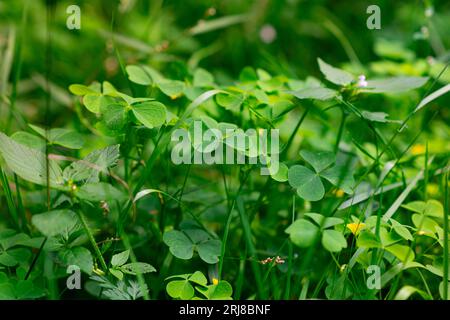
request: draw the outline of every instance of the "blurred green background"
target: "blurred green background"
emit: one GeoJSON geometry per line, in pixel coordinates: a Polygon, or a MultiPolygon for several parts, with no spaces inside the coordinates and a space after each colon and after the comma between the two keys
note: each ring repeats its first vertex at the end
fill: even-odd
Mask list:
{"type": "MultiPolygon", "coordinates": [[[[47,72],[53,89],[51,104],[51,125],[61,125],[67,121],[65,110],[73,108],[67,89],[69,84],[108,80],[119,87],[127,86],[127,81],[120,67],[119,56],[124,64],[142,62],[162,70],[168,77],[181,78],[185,68],[203,67],[213,73],[220,82],[226,83],[237,77],[241,69],[248,65],[265,69],[273,74],[284,74],[290,77],[303,79],[308,75],[319,76],[315,58],[321,57],[330,63],[358,71],[388,74],[427,74],[431,61],[435,66],[434,74],[449,58],[450,39],[447,32],[450,27],[450,1],[330,1],[322,0],[306,1],[298,0],[218,1],[186,0],[178,1],[142,0],[102,1],[58,1],[0,0],[0,45],[2,112],[0,116],[5,116],[11,90],[16,90],[17,105],[28,121],[42,122],[43,99],[46,90],[45,79],[47,72]],[[77,4],[81,9],[81,30],[69,30],[66,26],[67,6],[77,4]],[[367,7],[376,3],[381,9],[381,30],[370,30],[366,27],[367,7]]],[[[21,126],[20,116],[16,115],[21,126]]]]}

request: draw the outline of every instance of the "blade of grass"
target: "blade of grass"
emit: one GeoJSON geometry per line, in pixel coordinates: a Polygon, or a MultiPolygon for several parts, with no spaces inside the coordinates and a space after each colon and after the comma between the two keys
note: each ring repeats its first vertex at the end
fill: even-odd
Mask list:
{"type": "Polygon", "coordinates": [[[251,258],[252,258],[250,263],[253,271],[256,282],[257,291],[260,299],[266,299],[267,297],[265,288],[262,281],[260,266],[256,258],[256,252],[255,247],[252,240],[251,228],[246,214],[245,213],[244,203],[242,198],[238,197],[236,201],[237,207],[243,229],[243,233],[247,246],[251,258]]]}
{"type": "Polygon", "coordinates": [[[444,264],[443,269],[444,267],[443,276],[443,299],[448,301],[448,281],[449,275],[448,271],[449,263],[449,248],[448,244],[449,238],[448,234],[449,230],[449,224],[448,220],[449,216],[449,192],[448,187],[449,181],[448,177],[449,177],[448,171],[444,177],[444,255],[443,259],[444,264]]]}
{"type": "Polygon", "coordinates": [[[10,187],[7,177],[2,168],[0,166],[0,180],[2,184],[3,189],[9,211],[15,225],[18,229],[20,229],[20,225],[19,218],[16,206],[10,187]]]}

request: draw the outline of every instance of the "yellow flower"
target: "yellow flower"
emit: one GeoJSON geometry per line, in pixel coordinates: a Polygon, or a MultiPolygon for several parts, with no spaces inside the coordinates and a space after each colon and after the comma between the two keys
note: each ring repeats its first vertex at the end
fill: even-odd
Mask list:
{"type": "Polygon", "coordinates": [[[337,189],[332,193],[334,193],[336,197],[340,198],[344,196],[344,191],[341,189],[337,189]]]}
{"type": "Polygon", "coordinates": [[[426,189],[427,193],[431,196],[437,196],[439,193],[439,187],[438,185],[433,183],[429,183],[428,185],[427,183],[426,189]]]}
{"type": "Polygon", "coordinates": [[[350,223],[346,225],[349,230],[355,235],[359,234],[360,231],[365,228],[366,225],[364,223],[360,222],[356,223],[350,223]]]}
{"type": "Polygon", "coordinates": [[[217,278],[213,278],[212,281],[213,285],[218,285],[219,281],[217,278]]]}
{"type": "Polygon", "coordinates": [[[420,155],[424,153],[425,153],[425,146],[421,144],[414,144],[411,148],[410,152],[411,152],[412,155],[420,155]]]}

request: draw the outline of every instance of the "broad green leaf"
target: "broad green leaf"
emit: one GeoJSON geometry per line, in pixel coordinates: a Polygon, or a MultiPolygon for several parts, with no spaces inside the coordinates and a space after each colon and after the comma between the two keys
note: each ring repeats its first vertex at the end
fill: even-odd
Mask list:
{"type": "Polygon", "coordinates": [[[269,166],[269,171],[273,179],[279,182],[284,182],[288,180],[288,171],[289,169],[286,164],[280,162],[278,168],[277,172],[274,172],[274,166],[269,166]]]}
{"type": "Polygon", "coordinates": [[[126,199],[126,195],[111,185],[103,182],[97,183],[90,183],[80,186],[75,194],[77,197],[84,200],[96,202],[103,201],[122,201],[126,199]]]}
{"type": "Polygon", "coordinates": [[[404,226],[395,220],[393,219],[391,219],[391,221],[394,231],[399,235],[406,240],[413,240],[413,238],[409,230],[404,226]]]}
{"type": "Polygon", "coordinates": [[[84,159],[74,162],[69,166],[64,169],[63,175],[66,180],[79,181],[84,181],[91,183],[99,182],[99,173],[108,173],[108,169],[116,165],[120,155],[119,149],[120,145],[113,145],[102,149],[96,150],[88,154],[84,159]]]}
{"type": "Polygon", "coordinates": [[[207,241],[199,243],[195,246],[201,259],[207,263],[212,264],[214,264],[218,262],[221,251],[221,241],[217,240],[207,240],[207,241]]]}
{"type": "Polygon", "coordinates": [[[340,218],[332,217],[326,217],[320,214],[316,213],[305,213],[304,215],[312,219],[317,225],[323,229],[329,228],[336,225],[344,223],[344,220],[340,218]]]}
{"type": "Polygon", "coordinates": [[[322,60],[323,59],[318,58],[318,62],[320,70],[325,77],[326,79],[335,84],[343,86],[349,85],[354,79],[354,76],[348,72],[334,67],[328,64],[322,60]]]}
{"type": "Polygon", "coordinates": [[[132,109],[133,113],[138,120],[145,126],[151,129],[151,128],[158,127],[164,124],[166,119],[166,108],[162,103],[154,101],[145,102],[139,103],[132,105],[132,109]]]}
{"type": "Polygon", "coordinates": [[[393,230],[389,230],[389,232],[387,228],[380,228],[380,234],[379,232],[381,242],[383,247],[387,247],[399,242],[400,241],[402,240],[401,236],[400,236],[393,230]]]}
{"type": "Polygon", "coordinates": [[[130,252],[129,250],[126,250],[122,252],[114,255],[113,255],[111,259],[111,265],[114,267],[119,267],[123,265],[128,261],[130,252]]]}
{"type": "Polygon", "coordinates": [[[56,128],[49,130],[48,139],[51,144],[59,145],[71,149],[81,149],[84,144],[84,139],[80,133],[67,129],[56,128]]]}
{"type": "Polygon", "coordinates": [[[244,67],[240,73],[239,78],[240,81],[245,83],[246,82],[254,82],[258,80],[258,77],[255,71],[252,67],[247,66],[245,67],[244,67]]]}
{"type": "Polygon", "coordinates": [[[194,249],[192,241],[182,232],[177,230],[172,230],[164,233],[163,238],[164,243],[169,246],[170,252],[176,257],[182,259],[187,260],[192,258],[194,249]]]}
{"type": "Polygon", "coordinates": [[[11,139],[12,139],[17,142],[30,148],[38,150],[42,152],[45,152],[46,145],[46,141],[42,138],[30,133],[22,131],[18,131],[11,135],[11,139]]]}
{"type": "Polygon", "coordinates": [[[74,149],[80,149],[84,144],[84,140],[81,134],[77,132],[67,129],[61,128],[57,128],[51,129],[46,131],[46,130],[35,125],[29,124],[29,127],[39,134],[43,138],[47,140],[51,144],[60,145],[67,148],[74,149]]]}
{"type": "Polygon", "coordinates": [[[0,300],[15,300],[17,299],[14,290],[15,292],[14,287],[11,283],[7,282],[2,282],[4,283],[0,283],[0,300]]]}
{"type": "Polygon", "coordinates": [[[11,230],[5,230],[14,232],[8,236],[8,233],[0,233],[0,246],[5,250],[7,250],[15,246],[29,246],[27,245],[31,239],[27,234],[23,233],[17,233],[11,230]]]}
{"type": "Polygon", "coordinates": [[[325,230],[323,231],[322,240],[322,244],[326,250],[330,251],[331,252],[338,252],[347,247],[347,242],[345,238],[341,232],[334,230],[325,230]]]}
{"type": "Polygon", "coordinates": [[[206,286],[207,284],[207,280],[203,273],[199,271],[197,271],[193,273],[193,274],[189,276],[189,281],[199,284],[203,286],[206,286]]]}
{"type": "Polygon", "coordinates": [[[80,226],[78,218],[75,212],[67,209],[63,209],[61,210],[56,210],[34,215],[32,217],[32,222],[35,227],[44,235],[48,237],[52,237],[58,235],[69,235],[74,232],[80,229],[80,226]]]}
{"type": "Polygon", "coordinates": [[[314,244],[314,242],[319,233],[319,228],[314,224],[304,219],[300,219],[295,221],[287,228],[285,232],[289,234],[292,242],[296,245],[300,247],[308,247],[314,244]]]}
{"type": "Polygon", "coordinates": [[[10,169],[20,177],[28,181],[41,185],[47,186],[48,181],[51,187],[61,186],[63,182],[62,171],[58,164],[54,160],[50,159],[48,161],[48,171],[49,175],[47,181],[47,163],[45,154],[39,151],[18,143],[4,134],[0,132],[0,153],[3,158],[10,169]]]}
{"type": "Polygon", "coordinates": [[[305,150],[301,150],[300,154],[304,160],[310,164],[315,170],[318,174],[322,171],[327,168],[336,161],[336,158],[333,152],[313,152],[305,150]]]}
{"type": "Polygon", "coordinates": [[[159,89],[166,95],[174,99],[181,95],[183,92],[185,88],[185,86],[184,82],[176,80],[165,80],[158,83],[158,85],[159,89]]]}
{"type": "Polygon", "coordinates": [[[291,94],[298,98],[299,99],[305,99],[320,100],[324,101],[332,99],[338,96],[338,92],[334,90],[327,88],[317,87],[313,87],[311,88],[306,88],[295,91],[287,91],[287,93],[291,94]]]}
{"type": "Polygon", "coordinates": [[[116,89],[111,83],[107,81],[103,81],[102,86],[104,96],[105,95],[115,97],[119,96],[119,92],[116,89]]]}
{"type": "Polygon", "coordinates": [[[166,290],[170,297],[177,299],[186,300],[190,300],[194,295],[195,294],[194,289],[190,283],[186,280],[176,280],[168,283],[166,287],[166,290]]]}
{"type": "Polygon", "coordinates": [[[384,248],[386,249],[385,250],[391,253],[396,257],[402,262],[411,262],[415,259],[415,255],[412,249],[408,246],[397,244],[395,244],[384,248]]]}
{"type": "Polygon", "coordinates": [[[214,87],[214,79],[212,75],[207,71],[201,68],[200,68],[195,71],[193,79],[193,83],[194,87],[214,87]]]}
{"type": "Polygon", "coordinates": [[[126,71],[130,80],[131,81],[138,84],[143,85],[149,85],[153,83],[151,76],[147,73],[143,67],[134,65],[130,65],[126,67],[126,71]]]}
{"type": "Polygon", "coordinates": [[[87,86],[79,84],[73,84],[69,86],[69,91],[74,94],[78,96],[83,96],[89,94],[95,94],[99,92],[97,92],[91,88],[87,86]]]}
{"type": "Polygon", "coordinates": [[[304,199],[310,201],[317,201],[323,198],[325,192],[324,187],[318,175],[309,169],[303,166],[299,165],[295,165],[289,169],[288,176],[288,180],[291,186],[297,189],[298,195],[304,199]]]}
{"type": "Polygon", "coordinates": [[[362,230],[359,234],[357,240],[357,246],[361,248],[374,248],[381,247],[381,243],[380,242],[377,238],[375,234],[367,230],[362,230]]]}
{"type": "Polygon", "coordinates": [[[243,96],[239,94],[218,94],[216,97],[216,102],[221,106],[228,110],[238,112],[244,100],[243,96]]]}
{"type": "Polygon", "coordinates": [[[115,103],[114,104],[110,104],[106,106],[101,107],[102,118],[106,126],[109,130],[116,131],[121,131],[125,127],[127,118],[126,109],[123,105],[115,103]]]}
{"type": "Polygon", "coordinates": [[[397,120],[392,120],[386,118],[390,115],[384,112],[371,112],[364,110],[362,110],[361,114],[364,119],[374,122],[387,123],[401,123],[401,121],[397,120]]]}
{"type": "Polygon", "coordinates": [[[435,234],[436,232],[436,228],[439,226],[437,222],[430,218],[421,214],[413,214],[411,218],[414,225],[417,229],[417,233],[420,235],[425,235],[434,238],[436,238],[435,234]]]}
{"type": "Polygon", "coordinates": [[[18,261],[12,256],[7,252],[6,251],[1,253],[0,254],[0,265],[3,265],[7,267],[13,267],[17,265],[18,263],[18,261]]]}
{"type": "Polygon", "coordinates": [[[45,295],[46,291],[42,288],[39,287],[35,285],[31,279],[27,279],[29,280],[19,280],[16,285],[15,289],[15,293],[17,300],[32,299],[36,299],[41,297],[45,295]]]}
{"type": "Polygon", "coordinates": [[[110,105],[115,104],[116,104],[116,100],[114,98],[100,94],[88,94],[83,97],[83,103],[85,106],[90,112],[98,114],[99,113],[110,105]]]}
{"type": "Polygon", "coordinates": [[[93,259],[91,254],[89,250],[83,247],[76,247],[72,248],[68,248],[64,250],[59,252],[59,257],[66,266],[74,265],[79,267],[82,271],[88,274],[91,274],[93,269],[93,259]]]}
{"type": "Polygon", "coordinates": [[[426,202],[422,201],[414,201],[404,205],[402,205],[402,207],[407,209],[408,210],[419,213],[424,214],[427,216],[442,218],[444,213],[444,209],[442,203],[436,200],[432,199],[426,202]]]}
{"type": "Polygon", "coordinates": [[[321,172],[320,176],[326,179],[334,185],[338,187],[348,194],[353,194],[354,179],[352,174],[348,167],[345,167],[341,165],[336,165],[332,167],[321,172]]]}
{"type": "Polygon", "coordinates": [[[140,262],[133,262],[135,263],[130,263],[120,266],[120,269],[123,273],[132,274],[130,275],[143,274],[152,272],[156,272],[156,269],[151,265],[146,263],[140,262]]]}
{"type": "Polygon", "coordinates": [[[124,276],[122,272],[121,271],[116,269],[110,268],[109,270],[111,274],[117,278],[117,279],[122,280],[123,280],[123,276],[124,276]]]}
{"type": "Polygon", "coordinates": [[[432,300],[432,298],[428,293],[421,290],[415,287],[406,285],[401,288],[397,293],[394,298],[394,300],[407,300],[413,295],[416,293],[420,295],[423,299],[428,300],[432,300]]]}
{"type": "Polygon", "coordinates": [[[227,281],[223,280],[216,285],[211,285],[206,288],[197,288],[207,299],[212,300],[231,300],[232,298],[231,299],[233,292],[232,287],[227,281]]]}
{"type": "Polygon", "coordinates": [[[391,78],[376,80],[367,80],[368,84],[366,88],[362,89],[362,91],[372,93],[387,93],[402,92],[411,90],[416,89],[423,86],[427,82],[429,78],[425,77],[395,77],[391,78]]]}

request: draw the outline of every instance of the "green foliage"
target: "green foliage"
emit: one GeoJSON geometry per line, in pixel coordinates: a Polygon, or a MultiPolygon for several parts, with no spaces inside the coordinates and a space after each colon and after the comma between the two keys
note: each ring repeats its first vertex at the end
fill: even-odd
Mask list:
{"type": "Polygon", "coordinates": [[[360,6],[328,1],[269,1],[261,6],[242,1],[228,1],[210,8],[203,3],[147,1],[89,2],[89,10],[82,9],[83,25],[80,31],[59,30],[64,7],[56,3],[54,25],[47,25],[50,37],[41,37],[47,2],[17,0],[0,6],[0,224],[0,299],[52,299],[79,298],[132,300],[141,299],[381,299],[448,299],[449,275],[449,112],[450,70],[448,66],[449,38],[443,36],[450,26],[449,6],[443,2],[414,4],[389,3],[389,15],[383,18],[383,28],[375,32],[366,28],[360,6]],[[218,142],[233,159],[230,163],[206,163],[207,148],[212,142],[197,138],[196,125],[200,123],[202,133],[211,128],[222,134],[218,142]],[[64,290],[70,266],[78,266],[82,273],[82,290],[64,290]],[[369,267],[378,267],[381,287],[369,288],[369,267]],[[279,133],[279,150],[273,137],[267,139],[267,148],[253,138],[279,133]],[[187,135],[182,149],[174,137],[181,130],[187,135]],[[180,164],[173,157],[190,149],[180,164]],[[45,51],[53,61],[42,63],[45,51]],[[233,141],[243,139],[248,145],[236,145],[233,141]],[[285,26],[295,26],[300,32],[294,33],[285,26]]]}
{"type": "Polygon", "coordinates": [[[163,239],[165,244],[169,247],[170,252],[176,257],[181,259],[188,260],[193,257],[194,250],[197,251],[201,259],[207,263],[212,264],[217,263],[219,260],[221,244],[221,240],[212,239],[208,233],[203,230],[195,228],[195,229],[190,228],[181,230],[172,230],[164,233],[163,239]]]}
{"type": "Polygon", "coordinates": [[[192,274],[175,275],[168,278],[165,280],[170,280],[167,284],[166,289],[167,293],[171,298],[183,300],[231,300],[233,291],[231,286],[226,280],[218,281],[210,285],[206,284],[209,283],[201,271],[197,271],[192,274]],[[172,280],[177,279],[179,280],[172,280]]]}
{"type": "MultiPolygon", "coordinates": [[[[303,248],[313,246],[320,236],[321,238],[321,243],[325,249],[331,252],[338,252],[347,247],[347,242],[342,232],[330,228],[344,223],[343,219],[332,217],[324,217],[323,215],[316,213],[305,213],[306,218],[296,220],[286,229],[286,233],[288,233],[292,242],[296,245],[303,248]],[[307,218],[312,220],[315,222],[310,222],[307,218]]],[[[319,166],[319,163],[315,164],[319,166]]]]}
{"type": "Polygon", "coordinates": [[[314,153],[306,150],[300,152],[303,159],[313,167],[314,171],[302,165],[296,165],[289,168],[288,176],[289,184],[297,190],[297,194],[305,200],[314,201],[320,200],[324,197],[325,189],[321,178],[324,178],[334,185],[340,188],[347,193],[352,193],[352,188],[354,181],[351,173],[348,169],[341,165],[330,166],[336,162],[333,152],[318,152],[314,153]]]}

